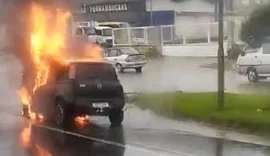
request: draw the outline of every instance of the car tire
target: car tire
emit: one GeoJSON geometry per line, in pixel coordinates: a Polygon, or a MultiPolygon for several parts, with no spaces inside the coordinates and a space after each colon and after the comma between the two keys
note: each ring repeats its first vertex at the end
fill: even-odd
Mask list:
{"type": "Polygon", "coordinates": [[[22,112],[22,116],[28,119],[30,118],[29,109],[29,105],[27,105],[23,104],[22,112]]]}
{"type": "Polygon", "coordinates": [[[137,67],[139,68],[135,68],[136,72],[138,73],[142,73],[142,67],[137,67]]]}
{"type": "Polygon", "coordinates": [[[64,127],[68,125],[71,121],[71,119],[70,121],[71,117],[69,117],[67,106],[67,104],[62,100],[57,100],[56,103],[55,109],[54,120],[55,124],[60,127],[64,127]]]}
{"type": "Polygon", "coordinates": [[[111,111],[109,115],[109,119],[111,123],[111,126],[120,126],[123,120],[124,116],[124,112],[121,110],[113,110],[115,111],[111,111]]]}
{"type": "Polygon", "coordinates": [[[249,68],[247,72],[247,77],[250,82],[257,82],[259,79],[259,77],[255,68],[249,68]]]}
{"type": "Polygon", "coordinates": [[[117,63],[116,66],[117,72],[122,73],[123,73],[124,70],[121,64],[119,63],[117,63]]]}

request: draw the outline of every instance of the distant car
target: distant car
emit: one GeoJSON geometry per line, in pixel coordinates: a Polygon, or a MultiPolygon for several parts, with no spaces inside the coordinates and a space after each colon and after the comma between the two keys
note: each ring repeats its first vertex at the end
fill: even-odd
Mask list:
{"type": "Polygon", "coordinates": [[[251,82],[256,82],[263,79],[270,77],[270,65],[269,67],[270,61],[270,43],[264,43],[266,44],[262,44],[262,46],[257,48],[253,48],[249,46],[246,47],[239,56],[236,63],[236,68],[239,74],[247,76],[248,80],[251,82]]]}
{"type": "MultiPolygon", "coordinates": [[[[123,108],[125,104],[125,100],[123,88],[118,79],[115,69],[111,64],[102,62],[75,61],[57,71],[52,82],[48,82],[46,85],[40,86],[32,96],[31,100],[30,110],[38,114],[42,114],[47,119],[52,121],[61,127],[66,125],[76,117],[83,115],[104,116],[108,116],[112,125],[120,125],[123,120],[123,108]]],[[[24,114],[28,112],[27,109],[23,108],[24,114]]]]}
{"type": "Polygon", "coordinates": [[[135,72],[141,73],[142,71],[142,69],[146,63],[146,59],[144,55],[138,52],[138,51],[131,47],[112,47],[114,48],[109,48],[104,51],[105,60],[115,66],[118,72],[124,72],[125,69],[134,69],[137,71],[135,72]]]}

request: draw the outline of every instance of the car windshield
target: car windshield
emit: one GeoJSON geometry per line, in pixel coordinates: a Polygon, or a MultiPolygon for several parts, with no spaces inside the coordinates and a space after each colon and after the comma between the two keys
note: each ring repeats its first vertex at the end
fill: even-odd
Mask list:
{"type": "Polygon", "coordinates": [[[244,48],[245,50],[244,49],[245,53],[254,53],[258,52],[260,48],[255,48],[248,46],[244,48]]]}
{"type": "Polygon", "coordinates": [[[99,26],[104,26],[114,28],[119,28],[121,27],[117,24],[99,24],[99,26]]]}
{"type": "Polygon", "coordinates": [[[270,54],[270,43],[266,43],[262,45],[263,53],[266,54],[270,54]]]}
{"type": "Polygon", "coordinates": [[[112,29],[103,29],[103,36],[112,36],[112,29]]]}
{"type": "Polygon", "coordinates": [[[121,48],[120,50],[125,54],[140,54],[138,51],[131,47],[127,47],[129,48],[121,48]]]}
{"type": "Polygon", "coordinates": [[[76,79],[85,80],[89,79],[89,80],[93,79],[108,80],[116,80],[117,78],[117,74],[116,76],[115,70],[110,64],[98,63],[79,63],[77,64],[76,65],[76,79]]]}
{"type": "Polygon", "coordinates": [[[90,35],[96,35],[95,30],[96,29],[92,28],[85,27],[83,28],[85,33],[85,34],[89,36],[90,35]]]}

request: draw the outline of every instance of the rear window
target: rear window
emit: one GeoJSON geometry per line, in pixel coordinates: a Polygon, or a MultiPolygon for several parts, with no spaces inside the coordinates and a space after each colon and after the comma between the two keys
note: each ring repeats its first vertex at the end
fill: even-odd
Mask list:
{"type": "Polygon", "coordinates": [[[99,26],[109,27],[114,28],[120,28],[120,25],[116,24],[99,24],[99,26]]]}
{"type": "Polygon", "coordinates": [[[121,48],[120,50],[125,54],[131,55],[134,54],[141,54],[133,48],[131,47],[127,47],[129,48],[121,48]]]}
{"type": "Polygon", "coordinates": [[[117,80],[117,76],[115,70],[112,66],[113,65],[98,63],[78,63],[80,64],[76,64],[76,79],[91,80],[99,79],[104,80],[117,80]]]}
{"type": "Polygon", "coordinates": [[[260,49],[259,48],[255,48],[248,46],[247,46],[244,51],[247,53],[257,53],[260,49]]]}
{"type": "Polygon", "coordinates": [[[270,44],[268,42],[267,44],[263,44],[262,46],[263,50],[263,54],[270,54],[270,44]]]}

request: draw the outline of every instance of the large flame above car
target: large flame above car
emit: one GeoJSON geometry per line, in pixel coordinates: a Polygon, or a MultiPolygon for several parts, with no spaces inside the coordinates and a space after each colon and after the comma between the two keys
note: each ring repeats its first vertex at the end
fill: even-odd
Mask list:
{"type": "MultiPolygon", "coordinates": [[[[67,61],[75,59],[74,55],[69,55],[67,51],[69,44],[67,41],[68,33],[69,21],[72,17],[71,13],[67,10],[53,6],[46,6],[36,3],[32,3],[30,13],[30,35],[27,39],[29,38],[31,59],[35,67],[35,73],[34,86],[30,91],[27,87],[23,87],[18,91],[21,101],[25,105],[30,105],[31,101],[31,95],[35,92],[37,88],[47,83],[47,82],[50,77],[50,70],[53,68],[50,63],[53,61],[57,62],[59,64],[65,65],[69,62],[67,61]]],[[[76,54],[80,52],[79,59],[88,59],[94,61],[103,61],[102,50],[99,46],[95,45],[83,45],[79,44],[75,46],[76,50],[76,54]]],[[[36,114],[29,109],[29,113],[31,118],[35,118],[36,114]]]]}

